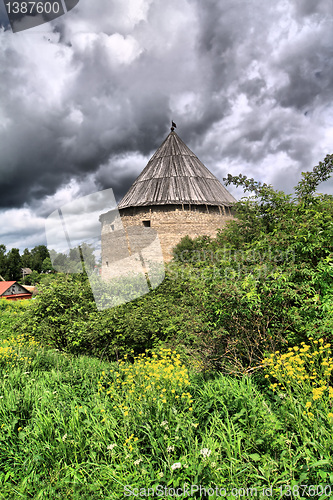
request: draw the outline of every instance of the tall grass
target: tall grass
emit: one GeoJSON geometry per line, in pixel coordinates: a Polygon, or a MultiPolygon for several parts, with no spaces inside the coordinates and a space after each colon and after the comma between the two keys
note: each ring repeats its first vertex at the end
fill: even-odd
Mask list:
{"type": "Polygon", "coordinates": [[[10,333],[13,332],[13,328],[17,320],[24,311],[29,308],[32,304],[31,300],[9,301],[5,299],[0,299],[0,339],[7,338],[10,333]]]}
{"type": "MultiPolygon", "coordinates": [[[[0,399],[0,498],[93,498],[123,498],[144,488],[172,488],[196,485],[208,488],[223,487],[228,494],[225,498],[237,498],[230,493],[233,488],[253,487],[259,493],[263,488],[273,487],[273,498],[282,498],[280,489],[286,485],[294,486],[301,482],[325,485],[333,479],[332,461],[328,451],[332,446],[332,440],[326,433],[312,434],[312,444],[298,433],[294,418],[302,418],[307,437],[317,428],[312,420],[292,411],[284,399],[275,395],[263,381],[261,386],[250,378],[236,379],[219,375],[207,378],[204,374],[191,373],[172,352],[163,351],[152,357],[111,364],[87,357],[74,358],[54,351],[27,346],[30,356],[15,357],[9,368],[6,358],[1,358],[0,399]]],[[[201,494],[194,491],[195,498],[201,494]]]]}

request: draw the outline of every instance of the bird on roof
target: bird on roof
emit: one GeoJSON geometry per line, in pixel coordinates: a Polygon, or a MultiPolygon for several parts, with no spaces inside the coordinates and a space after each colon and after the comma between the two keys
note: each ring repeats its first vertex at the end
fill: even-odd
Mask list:
{"type": "Polygon", "coordinates": [[[174,128],[178,127],[177,126],[173,120],[172,123],[171,131],[174,131],[174,128]]]}

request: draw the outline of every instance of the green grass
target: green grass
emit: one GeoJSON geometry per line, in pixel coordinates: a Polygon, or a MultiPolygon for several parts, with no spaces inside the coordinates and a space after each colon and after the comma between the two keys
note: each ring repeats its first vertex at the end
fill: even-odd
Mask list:
{"type": "Polygon", "coordinates": [[[16,322],[21,313],[28,309],[32,304],[31,300],[13,301],[9,301],[4,299],[0,299],[0,339],[7,338],[9,333],[13,331],[13,326],[16,322]]]}
{"type": "MultiPolygon", "coordinates": [[[[12,340],[0,344],[7,347],[0,352],[0,499],[101,499],[148,498],[148,488],[175,488],[193,485],[215,489],[217,485],[228,500],[237,498],[235,488],[256,488],[258,498],[264,489],[272,487],[272,498],[279,499],[288,486],[301,493],[301,485],[333,485],[332,426],[318,403],[315,420],[303,414],[303,401],[294,399],[293,392],[273,391],[263,372],[241,378],[190,371],[177,356],[167,351],[148,360],[142,357],[119,363],[110,363],[86,356],[75,357],[36,345],[30,337],[24,341],[10,336],[12,340]],[[130,496],[131,490],[139,494],[141,489],[141,496],[130,496]]],[[[193,498],[205,498],[203,493],[193,491],[193,498]]],[[[320,488],[313,498],[327,499],[329,495],[320,496],[320,488]]],[[[296,498],[309,498],[306,490],[296,498]]],[[[20,314],[20,305],[15,305],[12,310],[20,314]]],[[[213,494],[207,498],[220,498],[213,494]]]]}

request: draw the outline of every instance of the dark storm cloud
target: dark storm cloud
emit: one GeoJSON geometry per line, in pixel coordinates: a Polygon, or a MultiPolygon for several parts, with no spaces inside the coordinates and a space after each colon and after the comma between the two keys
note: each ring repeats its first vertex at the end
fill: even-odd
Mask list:
{"type": "MultiPolygon", "coordinates": [[[[133,152],[146,155],[151,152],[165,136],[171,116],[169,105],[169,94],[177,85],[171,83],[178,80],[171,74],[169,62],[163,73],[164,62],[156,57],[149,58],[150,43],[141,58],[141,48],[137,40],[130,35],[125,36],[115,33],[109,36],[103,33],[82,33],[66,34],[66,30],[58,23],[59,31],[63,32],[63,46],[55,56],[68,61],[60,67],[60,74],[50,74],[57,91],[61,84],[62,72],[73,72],[74,77],[67,80],[60,93],[58,102],[49,103],[51,96],[44,94],[44,100],[38,99],[38,86],[44,83],[31,76],[35,61],[30,69],[12,46],[7,50],[13,52],[13,57],[8,65],[8,56],[2,55],[8,67],[6,78],[1,81],[4,93],[13,80],[13,93],[6,98],[4,105],[5,114],[11,117],[2,134],[3,150],[3,172],[0,180],[7,193],[0,199],[2,207],[21,206],[52,194],[71,178],[95,172],[113,156],[133,152]],[[21,69],[16,72],[12,70],[12,65],[21,69]],[[5,164],[11,169],[9,176],[5,164]]],[[[46,40],[42,50],[48,51],[46,40]]],[[[172,59],[172,50],[168,58],[172,59]]],[[[184,69],[188,66],[184,60],[184,69]]]]}
{"type": "Polygon", "coordinates": [[[326,29],[316,33],[308,33],[308,37],[302,37],[300,41],[292,46],[287,46],[276,62],[278,68],[283,70],[288,76],[288,81],[276,91],[276,98],[280,105],[284,107],[293,107],[300,110],[306,110],[310,108],[315,104],[327,103],[332,98],[333,80],[333,34],[329,27],[329,22],[326,29]]]}
{"type": "Polygon", "coordinates": [[[294,4],[295,13],[296,17],[303,17],[321,15],[325,15],[329,18],[331,18],[333,11],[333,4],[332,0],[317,0],[315,3],[311,0],[296,0],[292,3],[294,4]]]}
{"type": "Polygon", "coordinates": [[[267,87],[265,80],[263,78],[255,77],[257,78],[250,79],[242,82],[239,86],[239,91],[247,95],[248,99],[249,99],[259,105],[261,101],[260,96],[261,96],[263,92],[267,87]]]}
{"type": "Polygon", "coordinates": [[[237,85],[238,81],[251,62],[262,59],[266,54],[267,46],[263,43],[271,26],[270,20],[273,14],[272,4],[262,1],[235,1],[229,0],[222,2],[217,0],[210,2],[209,10],[203,2],[198,2],[197,6],[200,18],[200,25],[197,44],[204,65],[209,69],[211,90],[220,91],[231,83],[237,85]]]}
{"type": "MultiPolygon", "coordinates": [[[[9,117],[2,133],[2,158],[1,181],[4,191],[1,201],[2,207],[17,207],[52,194],[73,177],[81,177],[85,174],[93,173],[113,155],[139,150],[144,153],[150,152],[156,144],[156,137],[162,137],[169,113],[167,98],[148,85],[140,92],[140,98],[134,95],[133,88],[121,84],[131,76],[120,67],[118,73],[104,61],[107,56],[103,39],[96,42],[86,54],[83,61],[79,45],[68,66],[76,68],[76,77],[61,94],[59,103],[48,102],[53,96],[44,95],[44,102],[38,99],[40,81],[29,78],[21,56],[13,51],[12,63],[17,67],[23,66],[22,74],[19,70],[12,93],[6,84],[12,75],[7,70],[7,79],[2,79],[1,90],[7,95],[3,108],[4,114],[9,117]],[[23,78],[25,68],[27,79],[23,78]]],[[[60,84],[59,76],[53,75],[55,87],[60,84]]]]}

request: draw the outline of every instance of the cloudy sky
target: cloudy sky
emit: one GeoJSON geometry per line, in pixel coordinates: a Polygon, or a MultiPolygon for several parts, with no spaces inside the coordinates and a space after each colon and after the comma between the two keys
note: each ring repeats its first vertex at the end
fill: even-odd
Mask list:
{"type": "MultiPolygon", "coordinates": [[[[0,29],[0,243],[23,250],[45,242],[44,223],[49,214],[66,203],[102,189],[112,188],[118,202],[169,132],[171,118],[177,123],[177,133],[220,180],[228,174],[243,174],[290,192],[300,179],[302,171],[310,170],[329,153],[333,153],[333,49],[333,0],[206,0],[81,0],[73,10],[49,23],[14,34],[9,27],[0,29]]],[[[333,181],[320,185],[320,192],[333,193],[333,181]]],[[[0,0],[0,24],[6,26],[6,17],[0,0]]],[[[238,198],[242,194],[230,186],[228,190],[238,198]]]]}

